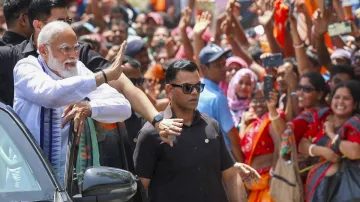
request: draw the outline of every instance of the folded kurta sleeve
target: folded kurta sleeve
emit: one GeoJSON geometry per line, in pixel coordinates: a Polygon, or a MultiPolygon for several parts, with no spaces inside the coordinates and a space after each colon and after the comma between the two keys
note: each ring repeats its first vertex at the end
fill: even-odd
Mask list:
{"type": "MultiPolygon", "coordinates": [[[[94,91],[93,91],[87,96],[90,100],[90,104],[92,108],[92,118],[100,122],[106,123],[110,123],[121,122],[127,119],[131,116],[131,106],[128,100],[120,93],[118,91],[107,84],[102,84],[94,91]]],[[[84,76],[89,75],[95,75],[82,63],[78,62],[78,73],[84,76]]]]}
{"type": "Polygon", "coordinates": [[[127,119],[131,116],[131,107],[129,101],[121,94],[107,84],[100,85],[96,90],[90,93],[88,97],[90,100],[90,104],[92,108],[92,118],[98,121],[106,123],[112,123],[125,121],[127,119]]]}

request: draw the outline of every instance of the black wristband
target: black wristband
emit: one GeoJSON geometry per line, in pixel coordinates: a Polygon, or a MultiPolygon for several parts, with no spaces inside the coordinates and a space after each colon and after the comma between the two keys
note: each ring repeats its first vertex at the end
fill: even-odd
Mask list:
{"type": "Polygon", "coordinates": [[[156,115],[151,123],[155,128],[155,124],[163,120],[164,119],[163,114],[159,114],[157,115],[156,115]]]}
{"type": "Polygon", "coordinates": [[[102,69],[101,71],[105,80],[105,83],[108,83],[107,77],[104,71],[102,69]]]}

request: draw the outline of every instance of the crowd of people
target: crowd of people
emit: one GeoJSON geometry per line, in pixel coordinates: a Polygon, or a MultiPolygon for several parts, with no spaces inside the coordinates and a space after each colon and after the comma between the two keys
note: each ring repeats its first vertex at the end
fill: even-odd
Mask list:
{"type": "MultiPolygon", "coordinates": [[[[148,201],[201,201],[212,202],[235,201],[268,202],[272,201],[323,202],[360,201],[360,32],[359,28],[360,6],[359,1],[257,0],[252,2],[232,0],[162,0],[140,1],[147,5],[139,9],[133,1],[121,0],[90,0],[86,1],[44,0],[5,0],[2,6],[3,16],[0,20],[2,35],[0,42],[0,101],[11,106],[28,128],[52,165],[60,182],[66,187],[65,171],[69,156],[69,134],[74,134],[79,148],[76,170],[80,185],[83,172],[90,166],[109,166],[128,170],[140,178],[148,201]]],[[[22,179],[9,172],[6,180],[20,184],[22,179]]]]}

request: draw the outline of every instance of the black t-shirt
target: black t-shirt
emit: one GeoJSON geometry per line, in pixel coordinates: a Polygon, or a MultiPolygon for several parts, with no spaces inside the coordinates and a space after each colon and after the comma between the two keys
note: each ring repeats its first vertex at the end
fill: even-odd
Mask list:
{"type": "MultiPolygon", "coordinates": [[[[6,104],[12,106],[13,104],[14,92],[13,69],[18,61],[31,55],[36,57],[39,55],[34,45],[32,38],[30,40],[26,40],[19,44],[14,46],[6,46],[0,47],[0,65],[1,63],[0,72],[0,101],[6,104]]],[[[98,53],[92,50],[91,46],[87,43],[80,43],[79,41],[80,46],[79,55],[79,60],[84,63],[87,68],[94,72],[100,71],[102,69],[109,67],[110,63],[98,53]]]]}
{"type": "Polygon", "coordinates": [[[5,45],[13,46],[17,45],[28,39],[28,38],[25,37],[21,35],[14,32],[9,31],[5,31],[5,32],[2,38],[0,38],[0,46],[7,46],[5,45]]]}
{"type": "MultiPolygon", "coordinates": [[[[131,155],[135,149],[138,137],[139,132],[140,130],[147,121],[139,114],[132,110],[132,114],[130,118],[126,120],[125,121],[126,128],[128,136],[128,137],[131,147],[132,153],[131,151],[131,155]]],[[[132,154],[131,157],[132,159],[132,154]]]]}
{"type": "MultiPolygon", "coordinates": [[[[232,157],[226,146],[217,121],[206,115],[196,111],[192,125],[189,127],[184,125],[181,135],[177,137],[172,148],[167,144],[163,144],[156,129],[148,122],[144,126],[140,131],[134,154],[135,173],[140,177],[151,179],[148,191],[149,201],[154,202],[224,202],[228,201],[225,190],[222,183],[222,171],[228,169],[233,166],[235,162],[232,157]]],[[[169,118],[165,116],[167,110],[165,110],[164,117],[169,118]]]]}

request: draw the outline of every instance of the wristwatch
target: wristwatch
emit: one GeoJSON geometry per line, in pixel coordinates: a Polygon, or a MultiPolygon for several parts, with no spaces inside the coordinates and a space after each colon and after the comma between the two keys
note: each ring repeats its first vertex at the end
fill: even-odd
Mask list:
{"type": "Polygon", "coordinates": [[[164,118],[162,114],[157,114],[159,115],[156,115],[151,123],[155,128],[155,124],[163,120],[164,118]]]}

